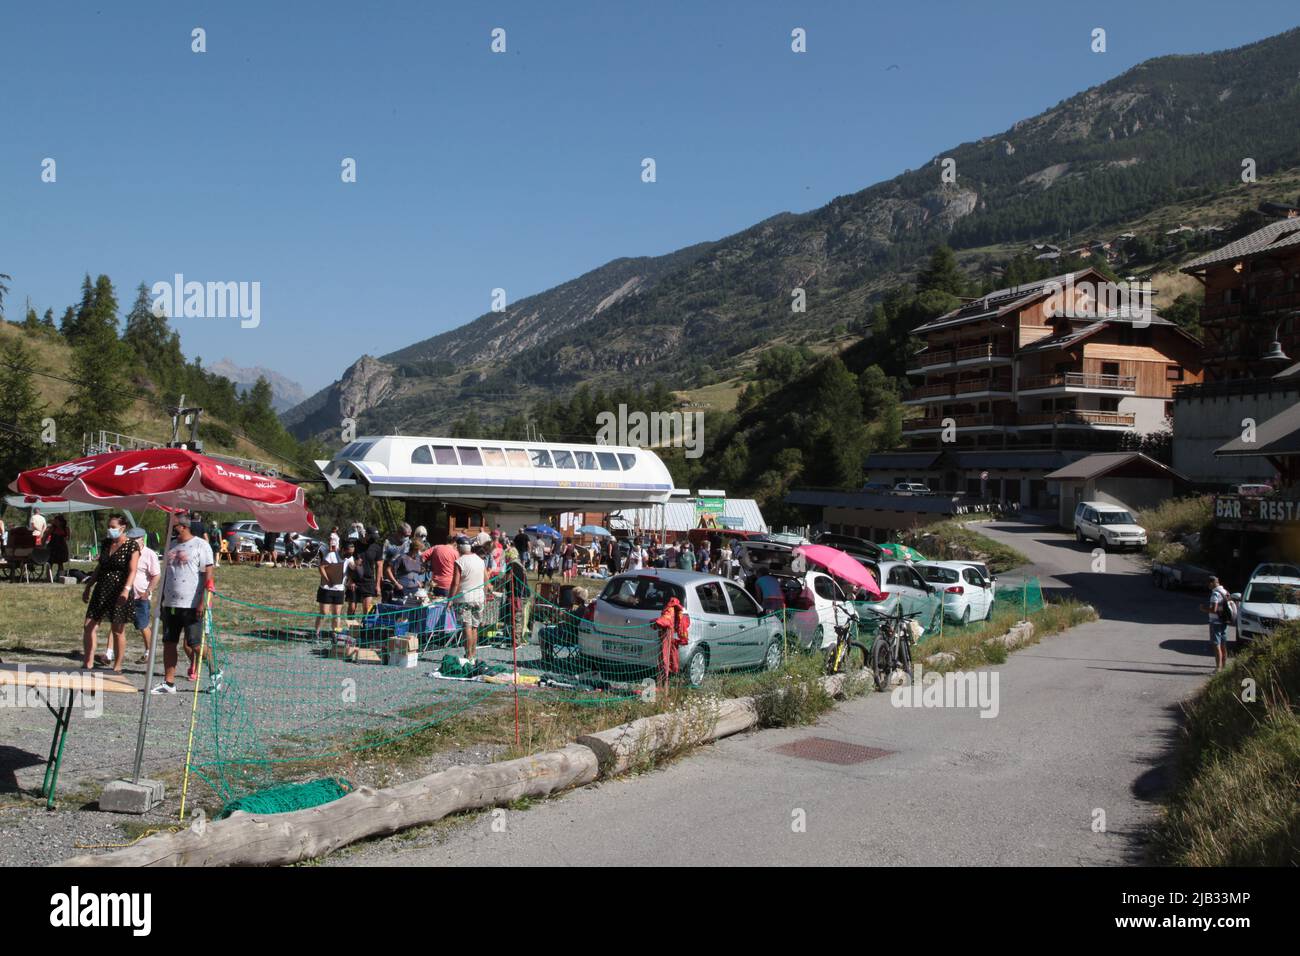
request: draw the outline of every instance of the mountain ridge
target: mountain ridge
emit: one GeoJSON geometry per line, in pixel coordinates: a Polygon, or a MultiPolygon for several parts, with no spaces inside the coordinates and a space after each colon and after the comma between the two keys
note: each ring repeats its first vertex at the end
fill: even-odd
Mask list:
{"type": "Polygon", "coordinates": [[[929,247],[944,240],[961,252],[1066,236],[1131,219],[1162,205],[1213,192],[1212,184],[1239,180],[1243,158],[1252,157],[1260,174],[1300,164],[1300,148],[1288,132],[1300,98],[1300,28],[1230,50],[1151,59],[1003,130],[937,154],[926,164],[803,213],[780,212],[733,234],[661,256],[618,259],[509,307],[380,358],[364,357],[335,382],[284,416],[299,437],[335,429],[346,407],[366,430],[430,432],[446,426],[471,407],[484,420],[501,420],[528,402],[556,395],[583,383],[600,386],[624,379],[653,378],[678,387],[708,385],[743,356],[785,339],[832,334],[838,328],[856,328],[864,321],[871,301],[906,272],[929,247]],[[943,182],[944,159],[955,161],[956,182],[943,182]],[[806,312],[791,310],[795,289],[805,292],[806,312]]]}

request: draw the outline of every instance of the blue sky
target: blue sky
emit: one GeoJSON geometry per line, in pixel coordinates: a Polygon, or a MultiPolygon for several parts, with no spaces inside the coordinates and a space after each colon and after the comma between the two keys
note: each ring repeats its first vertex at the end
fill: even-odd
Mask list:
{"type": "Polygon", "coordinates": [[[261,325],[245,329],[234,319],[175,319],[187,355],[272,367],[315,391],[364,353],[385,354],[486,312],[496,286],[513,302],[623,255],[657,254],[731,233],[780,211],[804,211],[923,163],[949,146],[997,132],[1151,56],[1225,49],[1283,31],[1300,21],[1288,3],[1149,0],[1068,5],[1038,2],[815,3],[729,2],[368,3],[98,2],[9,5],[0,19],[0,269],[13,276],[6,314],[21,319],[25,298],[58,314],[76,299],[83,272],[110,274],[126,311],[138,283],[171,279],[261,282],[261,325]],[[358,182],[340,182],[342,158],[356,158],[358,182]],[[1090,31],[1107,29],[1107,53],[1090,52],[1090,31]],[[791,53],[790,32],[806,29],[808,53],[791,53]],[[191,29],[206,29],[207,53],[191,53],[191,29]],[[642,158],[656,159],[657,183],[641,182],[642,158]],[[40,182],[44,158],[57,160],[57,183],[40,182]],[[506,54],[488,49],[495,27],[506,29],[506,54]]]}

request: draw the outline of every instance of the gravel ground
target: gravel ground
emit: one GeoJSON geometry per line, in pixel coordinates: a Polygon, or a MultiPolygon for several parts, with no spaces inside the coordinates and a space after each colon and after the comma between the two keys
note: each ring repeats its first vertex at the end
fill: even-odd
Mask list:
{"type": "MultiPolygon", "coordinates": [[[[127,843],[151,827],[176,826],[191,714],[195,706],[194,685],[178,674],[178,694],[152,697],[143,773],[166,783],[167,799],[158,809],[140,817],[99,812],[96,801],[105,782],[128,776],[133,766],[141,699],[138,695],[102,694],[87,707],[74,709],[59,779],[55,812],[47,811],[39,794],[55,718],[43,705],[3,708],[4,743],[0,743],[0,866],[48,865],[89,848],[127,843]]],[[[210,775],[215,739],[233,741],[236,752],[277,755],[329,753],[332,735],[382,729],[390,734],[502,699],[509,687],[429,679],[428,674],[448,649],[423,654],[420,667],[408,669],[354,664],[328,658],[308,641],[259,642],[228,654],[222,664],[226,675],[222,706],[214,710],[214,695],[198,695],[194,765],[210,775]],[[340,688],[350,687],[354,705],[340,705],[340,688]]],[[[504,747],[453,742],[453,748],[428,756],[405,758],[400,767],[362,752],[349,759],[345,776],[354,783],[386,786],[459,764],[487,763],[499,758],[504,747]]],[[[76,658],[52,653],[6,651],[5,662],[61,667],[76,666],[76,658]]],[[[224,802],[211,786],[191,775],[189,805],[213,812],[224,802]]],[[[128,662],[124,675],[139,689],[145,686],[144,666],[128,662]]],[[[481,658],[509,659],[509,650],[484,648],[481,658]]],[[[537,650],[526,646],[520,665],[536,664],[537,650]]],[[[265,778],[235,784],[244,793],[265,778]]]]}

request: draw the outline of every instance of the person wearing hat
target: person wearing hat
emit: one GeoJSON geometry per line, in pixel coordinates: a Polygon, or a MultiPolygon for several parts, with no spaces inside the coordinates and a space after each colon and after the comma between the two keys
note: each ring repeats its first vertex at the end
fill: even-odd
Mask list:
{"type": "Polygon", "coordinates": [[[484,606],[487,598],[492,596],[486,577],[486,567],[482,557],[474,552],[472,543],[468,537],[460,536],[456,540],[459,556],[454,564],[450,592],[457,619],[463,627],[466,651],[465,656],[471,663],[475,662],[479,627],[482,623],[484,606]]]}
{"type": "MultiPolygon", "coordinates": [[[[182,523],[177,526],[177,542],[165,552],[166,572],[163,587],[161,618],[164,659],[164,682],[151,689],[152,694],[174,694],[179,642],[183,633],[186,653],[189,659],[188,680],[197,681],[203,661],[201,657],[203,622],[213,584],[214,562],[211,547],[203,537],[203,522],[182,523]]],[[[212,690],[220,690],[221,672],[210,664],[212,690]]]]}
{"type": "Polygon", "coordinates": [[[140,553],[135,577],[133,581],[132,608],[134,626],[142,637],[145,651],[135,663],[146,664],[152,641],[152,597],[161,573],[160,561],[156,552],[147,546],[145,529],[137,526],[128,530],[127,537],[135,541],[140,553]]]}

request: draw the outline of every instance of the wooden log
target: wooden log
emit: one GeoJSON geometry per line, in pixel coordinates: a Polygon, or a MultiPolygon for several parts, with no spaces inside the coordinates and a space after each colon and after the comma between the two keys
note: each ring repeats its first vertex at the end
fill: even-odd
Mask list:
{"type": "Polygon", "coordinates": [[[503,805],[524,797],[540,797],[596,781],[598,773],[597,757],[589,747],[571,744],[562,749],[494,764],[454,767],[393,788],[379,790],[364,786],[327,805],[281,814],[253,815],[240,812],[202,828],[151,836],[132,847],[102,855],[80,855],[57,865],[69,866],[172,866],[281,865],[318,857],[360,839],[431,823],[453,812],[503,805]]]}
{"type": "Polygon", "coordinates": [[[695,745],[719,739],[757,726],[759,717],[753,698],[742,698],[712,701],[705,699],[681,709],[638,719],[611,729],[578,737],[577,743],[590,747],[599,758],[601,779],[619,775],[635,768],[648,766],[655,760],[695,745]]]}

